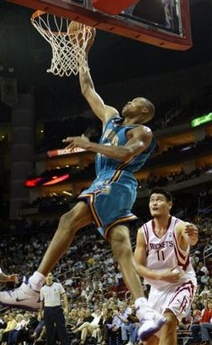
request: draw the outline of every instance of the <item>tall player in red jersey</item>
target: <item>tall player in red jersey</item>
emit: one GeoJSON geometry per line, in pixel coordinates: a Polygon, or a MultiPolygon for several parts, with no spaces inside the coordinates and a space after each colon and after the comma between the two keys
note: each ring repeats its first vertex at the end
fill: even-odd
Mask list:
{"type": "Polygon", "coordinates": [[[170,193],[160,188],[155,188],[150,192],[149,207],[152,219],[146,223],[138,230],[135,251],[135,259],[139,275],[144,277],[147,283],[151,286],[148,300],[149,304],[152,308],[166,317],[167,321],[160,331],[148,339],[144,344],[147,345],[177,345],[177,339],[176,328],[178,323],[188,312],[196,290],[196,276],[189,257],[190,247],[198,242],[198,230],[195,225],[185,222],[171,215],[170,211],[172,207],[172,197],[170,193]]]}

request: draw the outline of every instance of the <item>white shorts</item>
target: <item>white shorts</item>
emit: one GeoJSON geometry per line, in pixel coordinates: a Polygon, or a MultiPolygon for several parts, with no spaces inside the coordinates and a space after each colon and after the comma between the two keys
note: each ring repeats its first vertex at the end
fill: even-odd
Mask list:
{"type": "MultiPolygon", "coordinates": [[[[193,299],[196,291],[196,279],[189,279],[179,285],[173,284],[171,283],[161,289],[157,289],[156,287],[151,286],[149,295],[148,300],[149,304],[153,309],[162,314],[168,309],[172,311],[179,321],[188,314],[193,299]]],[[[155,335],[159,336],[159,332],[155,335]]]]}

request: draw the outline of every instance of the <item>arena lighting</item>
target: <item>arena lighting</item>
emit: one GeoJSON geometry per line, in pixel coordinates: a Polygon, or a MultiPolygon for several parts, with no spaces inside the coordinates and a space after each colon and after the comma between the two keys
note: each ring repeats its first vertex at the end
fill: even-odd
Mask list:
{"type": "Polygon", "coordinates": [[[191,127],[196,127],[205,123],[212,121],[212,112],[209,113],[209,114],[201,116],[196,118],[191,121],[191,127]]]}
{"type": "Polygon", "coordinates": [[[65,174],[61,176],[53,176],[51,180],[42,184],[44,186],[53,185],[66,180],[69,178],[69,174],[65,174]]]}
{"type": "Polygon", "coordinates": [[[44,180],[40,177],[38,177],[38,178],[26,180],[24,184],[26,188],[27,187],[35,187],[41,184],[41,181],[44,180]]]}
{"type": "Polygon", "coordinates": [[[61,182],[67,180],[70,176],[70,174],[64,174],[60,176],[55,175],[50,177],[40,177],[32,179],[26,180],[24,184],[26,188],[27,187],[31,188],[33,187],[44,186],[53,185],[61,182]]]}
{"type": "Polygon", "coordinates": [[[62,193],[69,196],[73,196],[73,194],[67,191],[63,191],[62,193]]]}

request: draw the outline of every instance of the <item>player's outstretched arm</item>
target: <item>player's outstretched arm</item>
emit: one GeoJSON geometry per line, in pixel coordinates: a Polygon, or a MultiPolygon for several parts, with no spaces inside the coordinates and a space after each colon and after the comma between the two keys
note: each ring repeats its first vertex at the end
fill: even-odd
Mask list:
{"type": "MultiPolygon", "coordinates": [[[[114,108],[105,104],[103,100],[96,91],[94,85],[90,72],[88,67],[87,72],[81,71],[79,73],[79,79],[81,90],[82,95],[83,95],[89,104],[94,113],[103,123],[104,125],[108,120],[109,118],[118,114],[118,111],[114,108]]],[[[89,46],[86,50],[86,62],[88,66],[88,53],[94,41],[94,38],[88,42],[89,46]]]]}
{"type": "Polygon", "coordinates": [[[189,245],[193,246],[197,244],[199,238],[197,226],[191,223],[182,221],[178,224],[177,223],[176,230],[175,228],[177,234],[178,240],[179,243],[182,248],[182,249],[186,250],[188,245],[189,245]]]}
{"type": "Polygon", "coordinates": [[[145,126],[139,126],[130,131],[131,134],[129,139],[125,146],[115,146],[105,145],[94,143],[89,141],[89,139],[84,136],[78,137],[68,137],[62,141],[69,145],[65,148],[73,150],[78,147],[82,148],[88,151],[92,151],[93,152],[102,154],[110,158],[119,160],[124,162],[128,162],[134,157],[146,150],[150,143],[152,139],[152,132],[145,126]]]}

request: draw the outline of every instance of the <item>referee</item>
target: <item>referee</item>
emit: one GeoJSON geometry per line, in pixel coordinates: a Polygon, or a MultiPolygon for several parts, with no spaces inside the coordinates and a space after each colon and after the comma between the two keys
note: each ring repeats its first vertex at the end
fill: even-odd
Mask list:
{"type": "Polygon", "coordinates": [[[40,292],[41,310],[40,309],[41,317],[43,314],[45,325],[46,331],[47,345],[55,345],[55,334],[54,330],[56,330],[59,339],[62,345],[70,345],[70,343],[68,335],[65,324],[65,319],[64,314],[68,316],[68,299],[62,284],[54,282],[52,273],[50,272],[46,277],[46,284],[41,288],[40,292]],[[64,313],[61,304],[62,298],[64,303],[64,313]]]}

